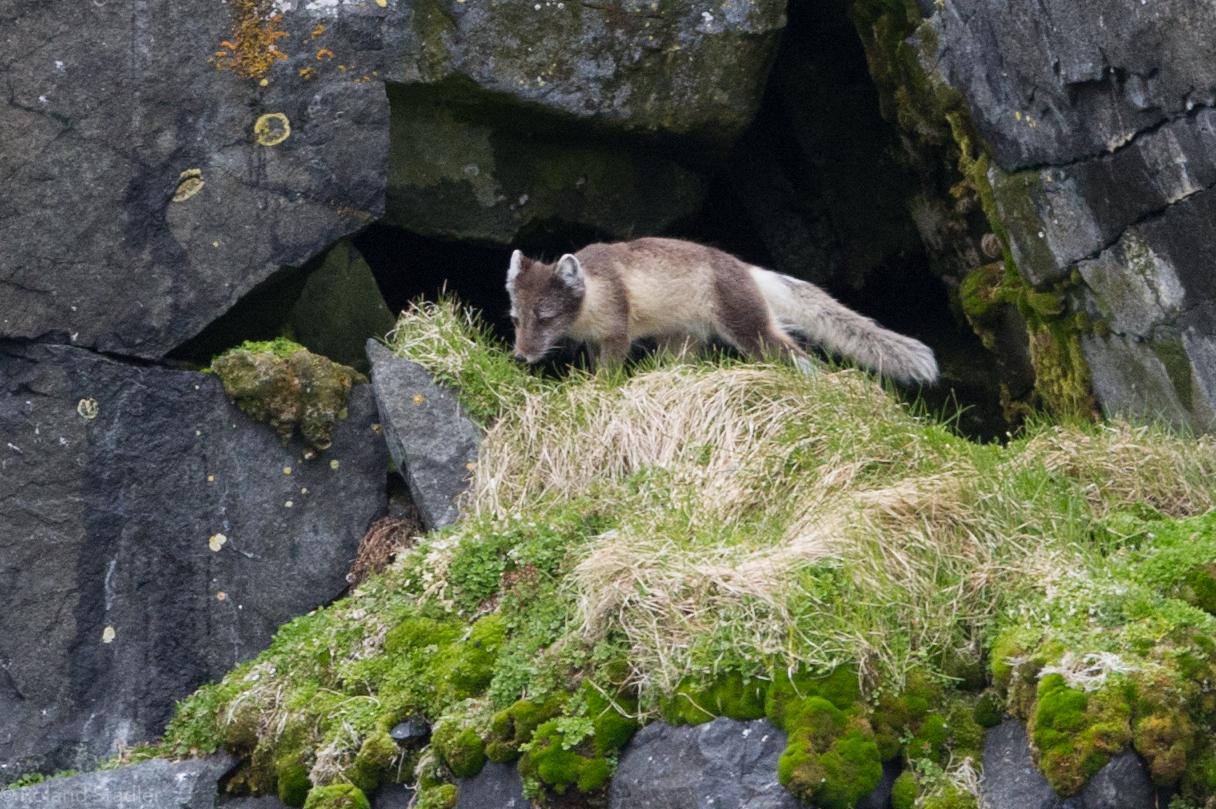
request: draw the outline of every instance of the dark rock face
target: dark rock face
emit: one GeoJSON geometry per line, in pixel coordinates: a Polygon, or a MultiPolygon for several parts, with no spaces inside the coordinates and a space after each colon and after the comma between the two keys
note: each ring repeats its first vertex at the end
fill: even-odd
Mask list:
{"type": "Polygon", "coordinates": [[[613,809],[712,809],[726,806],[747,809],[797,809],[799,802],[777,782],[777,761],[786,744],[786,735],[766,720],[739,722],[725,717],[702,725],[674,727],[661,722],[650,724],[638,732],[625,748],[611,785],[609,806],[613,809]]]}
{"type": "Polygon", "coordinates": [[[0,480],[0,565],[6,630],[0,637],[0,761],[8,772],[88,767],[118,742],[129,744],[160,735],[176,701],[266,647],[279,625],[339,596],[360,537],[385,508],[386,456],[370,385],[355,386],[328,450],[304,461],[305,444],[298,437],[285,446],[268,427],[252,421],[229,402],[214,375],[123,365],[76,347],[0,343],[0,480]]]}
{"type": "Polygon", "coordinates": [[[1081,335],[1082,348],[1099,401],[1106,412],[1166,418],[1177,426],[1206,432],[1216,428],[1216,248],[1210,225],[1216,215],[1216,63],[1211,53],[1216,17],[1192,0],[1168,0],[1157,5],[1059,0],[1035,7],[967,0],[935,10],[926,39],[938,41],[933,63],[943,79],[963,93],[996,161],[989,174],[999,215],[1009,234],[1013,257],[1024,279],[1042,291],[1065,288],[1072,308],[1099,326],[1081,335]]]}
{"type": "Polygon", "coordinates": [[[158,759],[112,770],[95,772],[64,778],[56,778],[40,784],[15,790],[0,791],[0,809],[31,809],[35,807],[86,806],[92,809],[211,809],[215,804],[218,782],[236,762],[231,755],[222,754],[208,758],[174,762],[158,759]]]}
{"type": "Polygon", "coordinates": [[[487,762],[480,773],[472,778],[459,779],[456,809],[528,809],[532,804],[523,796],[521,780],[515,765],[487,762]]]}
{"type": "Polygon", "coordinates": [[[418,365],[398,357],[378,342],[368,341],[367,353],[372,365],[372,381],[383,422],[384,435],[395,463],[409,484],[411,495],[429,531],[451,524],[459,514],[457,499],[466,490],[482,436],[482,430],[465,416],[455,396],[434,381],[430,374],[418,365]]]}
{"type": "Polygon", "coordinates": [[[625,139],[608,139],[581,126],[522,111],[499,99],[487,97],[474,104],[449,103],[432,88],[406,88],[392,86],[392,141],[385,221],[421,234],[508,244],[521,232],[539,223],[559,221],[624,239],[634,234],[658,232],[697,210],[707,183],[702,176],[652,144],[625,139]]]}
{"type": "Polygon", "coordinates": [[[344,3],[341,17],[324,15],[325,30],[314,39],[320,17],[311,13],[288,13],[271,25],[288,35],[253,49],[270,63],[264,78],[241,76],[232,66],[234,27],[241,9],[290,5],[253,2],[204,4],[129,0],[58,8],[29,0],[19,0],[0,11],[0,35],[11,57],[6,66],[8,103],[0,108],[0,244],[0,336],[35,338],[53,332],[107,352],[157,358],[196,333],[282,265],[300,265],[330,243],[382,213],[388,145],[388,104],[382,83],[363,80],[382,56],[381,19],[344,3]],[[316,59],[323,47],[336,57],[316,59]]]}
{"type": "Polygon", "coordinates": [[[392,5],[384,37],[394,59],[386,75],[390,81],[413,85],[442,85],[456,101],[469,101],[470,91],[509,96],[524,105],[618,129],[645,133],[686,135],[728,142],[741,133],[759,106],[769,68],[785,23],[785,0],[707,6],[687,0],[664,4],[634,0],[618,4],[586,4],[553,0],[515,0],[511,2],[428,0],[418,3],[392,5]]]}
{"type": "Polygon", "coordinates": [[[1057,797],[1049,784],[1033,763],[1024,726],[1013,720],[1009,720],[987,732],[983,760],[983,773],[981,781],[981,801],[992,807],[1019,807],[1023,809],[1154,809],[1157,805],[1156,793],[1144,764],[1133,751],[1128,751],[1112,760],[1097,773],[1078,794],[1066,800],[1057,797]]]}
{"type": "Polygon", "coordinates": [[[996,160],[1007,171],[1046,164],[1061,165],[1111,152],[1156,124],[1211,105],[1216,98],[1216,66],[1211,43],[1216,40],[1216,17],[1197,0],[1165,0],[1154,5],[1113,1],[1050,0],[1039,5],[1009,4],[993,0],[965,0],[940,7],[932,19],[939,37],[940,65],[948,81],[966,95],[983,135],[993,147],[996,160]]]}
{"type": "Polygon", "coordinates": [[[369,266],[349,240],[342,240],[330,249],[319,267],[308,275],[301,292],[289,316],[289,321],[295,340],[313,352],[366,374],[371,369],[365,351],[365,342],[372,338],[382,338],[395,325],[395,318],[386,305],[369,266]]]}

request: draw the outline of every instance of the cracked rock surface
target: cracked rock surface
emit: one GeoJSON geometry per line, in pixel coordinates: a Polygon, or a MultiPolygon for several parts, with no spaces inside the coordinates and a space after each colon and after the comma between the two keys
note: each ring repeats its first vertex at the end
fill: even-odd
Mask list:
{"type": "Polygon", "coordinates": [[[131,366],[71,346],[0,343],[0,526],[0,575],[5,631],[0,637],[0,773],[82,769],[113,753],[114,743],[131,744],[160,736],[177,700],[266,648],[280,625],[341,595],[359,540],[384,509],[387,456],[370,385],[355,386],[328,450],[307,460],[301,438],[284,445],[270,429],[248,418],[229,401],[215,375],[131,366]]]}
{"type": "Polygon", "coordinates": [[[1216,239],[1211,232],[1216,216],[1216,57],[1216,14],[1199,0],[1163,0],[1147,4],[1106,1],[1049,0],[1034,6],[985,0],[959,0],[936,9],[929,23],[938,48],[931,67],[965,97],[995,159],[989,174],[999,215],[1008,232],[1013,257],[1024,279],[1040,290],[1068,289],[1072,308],[1098,327],[1082,329],[1081,343],[1098,399],[1106,413],[1165,418],[1176,426],[1201,431],[1216,430],[1216,239]]]}
{"type": "Polygon", "coordinates": [[[339,54],[348,65],[372,68],[384,45],[353,12],[312,39],[318,20],[290,14],[274,25],[288,36],[264,44],[292,58],[272,61],[263,78],[242,76],[231,66],[234,14],[257,1],[180,3],[169,0],[120,0],[52,6],[32,0],[16,0],[0,9],[0,41],[4,43],[5,102],[0,105],[0,281],[0,337],[36,338],[55,332],[81,345],[126,355],[156,359],[195,334],[282,265],[297,265],[382,213],[388,143],[388,104],[383,85],[314,55],[322,47],[339,54]]]}

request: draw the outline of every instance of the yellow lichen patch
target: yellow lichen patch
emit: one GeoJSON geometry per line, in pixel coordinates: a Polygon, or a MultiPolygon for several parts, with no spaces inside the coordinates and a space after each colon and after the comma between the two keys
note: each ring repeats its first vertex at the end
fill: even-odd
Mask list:
{"type": "Polygon", "coordinates": [[[229,0],[228,4],[233,18],[233,36],[231,41],[224,41],[219,44],[228,51],[217,51],[218,66],[230,68],[245,78],[261,78],[276,61],[288,58],[275,44],[281,39],[287,37],[288,33],[279,29],[283,15],[274,13],[273,0],[229,0]]]}
{"type": "Polygon", "coordinates": [[[106,626],[103,631],[102,636],[102,643],[109,644],[116,638],[116,632],[112,626],[106,626]]]}
{"type": "Polygon", "coordinates": [[[77,413],[84,418],[91,420],[97,417],[99,413],[99,406],[96,400],[92,398],[85,398],[78,401],[77,413]]]}
{"type": "Polygon", "coordinates": [[[172,198],[172,202],[182,202],[189,199],[198,193],[205,184],[202,174],[200,169],[194,168],[181,172],[178,185],[172,198]]]}
{"type": "Polygon", "coordinates": [[[291,132],[290,122],[284,113],[267,113],[258,118],[254,126],[254,134],[256,142],[264,146],[273,146],[283,142],[290,136],[291,132]]]}

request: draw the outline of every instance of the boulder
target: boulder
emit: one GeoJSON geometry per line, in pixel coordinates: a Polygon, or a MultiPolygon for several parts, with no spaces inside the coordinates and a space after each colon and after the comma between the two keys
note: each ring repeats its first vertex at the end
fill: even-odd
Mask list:
{"type": "Polygon", "coordinates": [[[641,729],[625,747],[610,787],[609,806],[613,809],[714,809],[718,807],[739,807],[743,809],[798,809],[800,803],[777,782],[777,761],[786,745],[786,735],[766,720],[743,722],[719,717],[709,723],[693,726],[672,726],[662,722],[655,722],[641,729]]]}
{"type": "Polygon", "coordinates": [[[85,769],[115,749],[160,736],[177,700],[265,648],[280,625],[341,595],[359,539],[385,508],[386,455],[370,384],[355,386],[327,451],[304,457],[310,448],[298,437],[284,443],[268,426],[252,421],[229,401],[215,375],[127,364],[67,345],[0,343],[0,491],[0,568],[6,629],[0,643],[0,776],[6,783],[27,770],[85,769]]]}
{"type": "Polygon", "coordinates": [[[124,767],[61,778],[54,778],[40,784],[13,790],[0,790],[0,809],[32,809],[36,807],[78,806],[93,809],[211,809],[215,806],[218,781],[234,766],[236,760],[226,753],[203,759],[193,759],[177,762],[155,759],[124,767]]]}
{"type": "Polygon", "coordinates": [[[707,183],[700,173],[685,166],[654,144],[605,138],[580,126],[511,108],[511,103],[490,96],[473,105],[447,102],[431,88],[389,87],[392,101],[392,138],[385,222],[425,235],[509,245],[521,233],[555,221],[622,239],[663,230],[698,211],[707,183]]]}
{"type": "Polygon", "coordinates": [[[377,5],[341,4],[341,14],[282,13],[293,1],[247,0],[201,4],[171,0],[120,0],[57,7],[21,0],[0,11],[0,39],[13,57],[6,63],[7,103],[0,108],[0,245],[0,337],[38,338],[51,333],[107,352],[157,359],[199,331],[282,265],[301,265],[328,245],[383,213],[390,107],[382,84],[372,79],[384,52],[377,5]]]}
{"type": "MultiPolygon", "coordinates": [[[[385,75],[393,83],[434,86],[449,103],[474,105],[497,98],[563,118],[586,121],[605,128],[646,134],[687,135],[697,140],[727,144],[740,135],[760,105],[770,67],[785,24],[786,0],[747,2],[680,0],[663,3],[636,0],[608,3],[584,3],[559,0],[427,0],[403,4],[388,0],[383,35],[391,63],[385,75]]],[[[298,13],[315,14],[320,2],[297,5],[298,13]]]]}
{"type": "Polygon", "coordinates": [[[1193,0],[1166,0],[1150,5],[1104,0],[1086,3],[1055,0],[1034,7],[987,0],[963,0],[936,7],[919,41],[926,44],[921,63],[963,95],[994,159],[988,175],[996,211],[1008,234],[1013,259],[1024,280],[1041,292],[1062,292],[1068,297],[1095,393],[1105,413],[1164,419],[1180,428],[1202,431],[1216,430],[1216,354],[1216,240],[1209,227],[1216,210],[1216,65],[1203,51],[1216,33],[1216,16],[1193,0]]]}
{"type": "Polygon", "coordinates": [[[384,435],[395,464],[409,485],[411,496],[427,529],[432,530],[451,524],[459,514],[459,498],[467,489],[483,431],[467,417],[453,393],[437,383],[426,369],[396,355],[380,343],[368,341],[367,354],[371,362],[373,387],[383,422],[384,435]]]}
{"type": "Polygon", "coordinates": [[[1127,751],[1107,763],[1086,785],[1079,793],[1066,800],[1058,798],[1047,781],[1033,763],[1025,728],[1016,720],[1008,720],[987,732],[983,757],[983,773],[981,779],[981,804],[993,807],[1018,807],[1022,809],[1154,809],[1158,806],[1156,792],[1145,765],[1133,751],[1127,751]]]}
{"type": "Polygon", "coordinates": [[[521,780],[515,765],[492,762],[487,762],[480,773],[476,777],[459,779],[456,809],[528,809],[532,804],[523,795],[521,780]]]}
{"type": "Polygon", "coordinates": [[[330,249],[318,267],[308,274],[299,297],[289,315],[288,322],[295,340],[313,352],[364,373],[371,371],[365,352],[367,339],[384,337],[397,322],[386,304],[368,264],[350,241],[344,239],[330,249]]]}
{"type": "Polygon", "coordinates": [[[959,0],[935,7],[932,22],[938,42],[938,65],[950,85],[959,89],[970,103],[977,126],[992,148],[997,163],[1006,170],[1073,163],[1115,150],[1161,122],[1181,118],[1196,108],[1210,107],[1216,99],[1216,65],[1207,50],[1216,33],[1216,16],[1198,0],[1161,0],[1152,4],[1127,3],[1116,0],[1051,0],[1035,5],[1005,3],[1000,0],[959,0]]]}

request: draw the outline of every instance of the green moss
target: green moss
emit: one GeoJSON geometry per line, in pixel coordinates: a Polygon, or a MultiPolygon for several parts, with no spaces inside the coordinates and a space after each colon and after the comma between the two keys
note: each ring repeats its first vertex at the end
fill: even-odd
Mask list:
{"type": "Polygon", "coordinates": [[[341,416],[352,385],[368,379],[353,369],[336,364],[322,356],[313,354],[286,340],[277,339],[269,343],[247,343],[214,359],[210,367],[221,380],[227,393],[245,413],[256,420],[268,423],[285,441],[297,428],[312,446],[324,450],[331,445],[333,427],[341,416]]]}
{"type": "Polygon", "coordinates": [[[1163,364],[1181,403],[1189,410],[1192,406],[1194,384],[1190,360],[1180,338],[1151,339],[1150,346],[1154,353],[1163,364]]]}
{"type": "Polygon", "coordinates": [[[350,781],[366,793],[373,792],[380,783],[400,754],[400,749],[390,735],[384,731],[379,731],[366,737],[356,757],[349,774],[350,781]]]}
{"type": "Polygon", "coordinates": [[[998,725],[1003,721],[1002,710],[1002,701],[999,695],[991,690],[983,694],[975,706],[973,714],[974,721],[982,728],[990,728],[998,725]]]}
{"type": "Polygon", "coordinates": [[[301,764],[291,764],[278,772],[277,783],[277,793],[280,800],[284,805],[291,807],[303,807],[312,787],[311,781],[308,776],[308,769],[301,764]]]}
{"type": "Polygon", "coordinates": [[[621,750],[641,725],[634,717],[637,710],[637,700],[628,695],[619,693],[610,701],[604,692],[588,683],[584,683],[583,688],[588,715],[592,721],[594,745],[597,754],[602,756],[621,750]]]}
{"type": "Polygon", "coordinates": [[[611,773],[611,767],[605,772],[605,760],[601,757],[581,755],[569,746],[557,721],[549,721],[538,727],[528,748],[529,771],[533,772],[541,781],[562,791],[572,785],[584,790],[595,789],[603,785],[611,773]]]}
{"type": "Polygon", "coordinates": [[[1040,680],[1034,717],[1029,729],[1040,758],[1040,768],[1057,793],[1066,797],[1074,794],[1113,757],[1129,745],[1132,735],[1129,725],[1130,709],[1117,693],[1090,695],[1069,687],[1060,674],[1049,674],[1040,680]]]}
{"type": "Polygon", "coordinates": [[[746,680],[738,673],[723,673],[705,685],[691,678],[681,683],[674,695],[664,701],[662,711],[664,719],[671,724],[699,724],[720,716],[724,716],[741,721],[757,719],[765,716],[766,693],[768,684],[758,680],[746,680]]]}
{"type": "Polygon", "coordinates": [[[947,783],[942,785],[935,793],[925,798],[922,803],[922,809],[977,809],[978,801],[975,795],[961,789],[955,785],[947,783]]]}
{"type": "Polygon", "coordinates": [[[910,759],[925,758],[935,761],[940,759],[945,748],[947,737],[947,729],[945,717],[935,714],[927,717],[921,722],[919,730],[912,740],[908,744],[907,754],[910,759]]]}
{"type": "Polygon", "coordinates": [[[796,707],[790,706],[785,715],[789,742],[778,762],[778,779],[800,801],[827,809],[845,809],[854,805],[859,798],[873,790],[883,775],[878,748],[870,725],[853,710],[850,716],[822,697],[811,697],[796,707]]]}
{"type": "Polygon", "coordinates": [[[458,800],[458,789],[455,785],[446,783],[425,788],[419,793],[418,802],[415,809],[454,809],[458,800]]]}
{"type": "Polygon", "coordinates": [[[456,777],[465,778],[476,776],[482,769],[487,759],[484,742],[476,730],[470,727],[462,727],[455,720],[439,723],[433,730],[432,744],[440,759],[456,777]]]}
{"type": "Polygon", "coordinates": [[[370,804],[362,791],[357,787],[351,784],[334,784],[326,786],[318,787],[311,790],[304,805],[304,809],[370,809],[370,804]]]}
{"type": "Polygon", "coordinates": [[[892,809],[914,809],[918,791],[916,779],[912,771],[905,771],[898,776],[892,786],[891,801],[892,809]]]}

